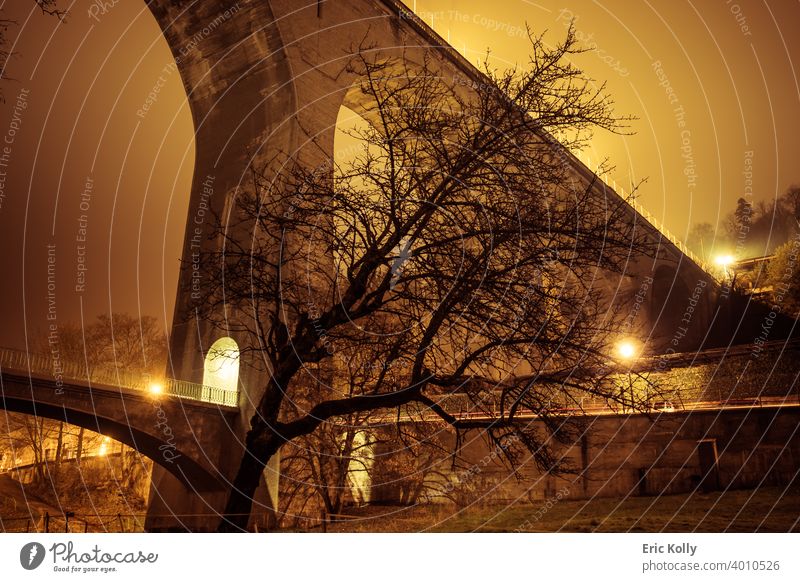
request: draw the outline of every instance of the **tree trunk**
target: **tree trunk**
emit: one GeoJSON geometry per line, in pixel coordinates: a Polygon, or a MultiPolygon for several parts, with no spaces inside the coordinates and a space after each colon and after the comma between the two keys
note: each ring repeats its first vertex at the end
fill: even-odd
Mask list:
{"type": "Polygon", "coordinates": [[[237,532],[246,531],[252,507],[253,498],[267,463],[280,447],[281,441],[265,426],[260,426],[248,432],[246,440],[246,449],[242,460],[240,464],[230,492],[222,520],[218,527],[218,532],[237,532]]]}
{"type": "Polygon", "coordinates": [[[354,442],[356,431],[352,429],[347,429],[339,458],[336,461],[337,471],[336,475],[337,479],[334,493],[335,497],[335,513],[341,513],[348,485],[348,479],[352,462],[353,462],[354,442]]]}
{"type": "Polygon", "coordinates": [[[38,483],[42,483],[45,479],[44,470],[44,453],[43,432],[44,422],[44,418],[38,418],[34,417],[33,422],[32,449],[33,449],[35,466],[36,466],[35,475],[38,483]]]}
{"type": "Polygon", "coordinates": [[[63,453],[63,442],[64,422],[59,421],[59,425],[56,450],[55,455],[55,460],[54,479],[57,486],[59,477],[61,464],[63,453]]]}
{"type": "Polygon", "coordinates": [[[80,427],[78,434],[77,440],[76,451],[76,464],[80,464],[81,459],[83,452],[84,428],[80,427]]]}

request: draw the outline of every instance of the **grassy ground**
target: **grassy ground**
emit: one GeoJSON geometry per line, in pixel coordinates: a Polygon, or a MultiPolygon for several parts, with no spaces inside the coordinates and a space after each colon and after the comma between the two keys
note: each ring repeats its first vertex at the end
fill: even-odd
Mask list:
{"type": "Polygon", "coordinates": [[[111,481],[87,486],[70,479],[70,471],[64,471],[64,482],[59,488],[59,498],[54,497],[52,488],[44,484],[38,487],[30,484],[24,486],[7,474],[0,474],[0,532],[27,531],[41,531],[44,527],[44,513],[50,514],[49,531],[65,531],[66,525],[63,513],[69,511],[76,513],[70,523],[70,531],[81,532],[85,530],[94,532],[117,531],[141,531],[142,520],[141,516],[146,510],[145,500],[120,489],[111,481]],[[133,518],[130,514],[136,514],[138,518],[133,518]]]}
{"type": "Polygon", "coordinates": [[[328,531],[347,532],[407,532],[424,531],[447,532],[511,532],[520,530],[530,532],[627,532],[692,532],[800,532],[800,487],[788,489],[777,488],[677,495],[657,497],[631,497],[627,499],[563,500],[548,502],[472,507],[459,510],[452,506],[433,505],[404,508],[392,507],[371,507],[353,511],[359,518],[329,526],[328,531]]]}

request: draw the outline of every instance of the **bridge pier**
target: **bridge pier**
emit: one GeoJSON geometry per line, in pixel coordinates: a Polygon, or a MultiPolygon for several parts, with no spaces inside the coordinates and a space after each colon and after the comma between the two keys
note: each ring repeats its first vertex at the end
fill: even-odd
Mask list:
{"type": "Polygon", "coordinates": [[[144,527],[147,532],[208,532],[216,530],[215,516],[219,514],[224,507],[226,493],[222,490],[205,494],[192,489],[179,481],[172,475],[159,466],[154,465],[147,514],[144,527]]]}

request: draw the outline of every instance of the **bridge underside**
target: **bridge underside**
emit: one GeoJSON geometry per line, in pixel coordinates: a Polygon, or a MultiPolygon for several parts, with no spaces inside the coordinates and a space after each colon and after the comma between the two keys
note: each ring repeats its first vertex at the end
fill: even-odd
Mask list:
{"type": "Polygon", "coordinates": [[[109,387],[90,387],[76,384],[57,386],[53,380],[4,371],[0,376],[1,388],[0,409],[62,421],[108,436],[137,450],[152,460],[185,486],[196,492],[222,491],[226,485],[218,466],[222,450],[219,445],[230,432],[237,411],[203,403],[173,398],[153,398],[144,393],[109,387]]]}

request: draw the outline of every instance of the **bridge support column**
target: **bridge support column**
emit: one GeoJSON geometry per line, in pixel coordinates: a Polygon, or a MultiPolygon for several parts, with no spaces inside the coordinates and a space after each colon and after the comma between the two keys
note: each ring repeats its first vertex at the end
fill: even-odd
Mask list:
{"type": "Polygon", "coordinates": [[[254,495],[253,509],[248,527],[252,531],[267,531],[276,528],[278,524],[279,500],[279,484],[281,455],[279,450],[270,460],[264,470],[260,484],[254,495]]]}
{"type": "Polygon", "coordinates": [[[217,516],[224,508],[226,497],[225,491],[207,492],[200,492],[190,489],[162,467],[154,465],[145,527],[145,531],[154,532],[180,532],[189,531],[208,532],[215,531],[219,520],[217,516]]]}

